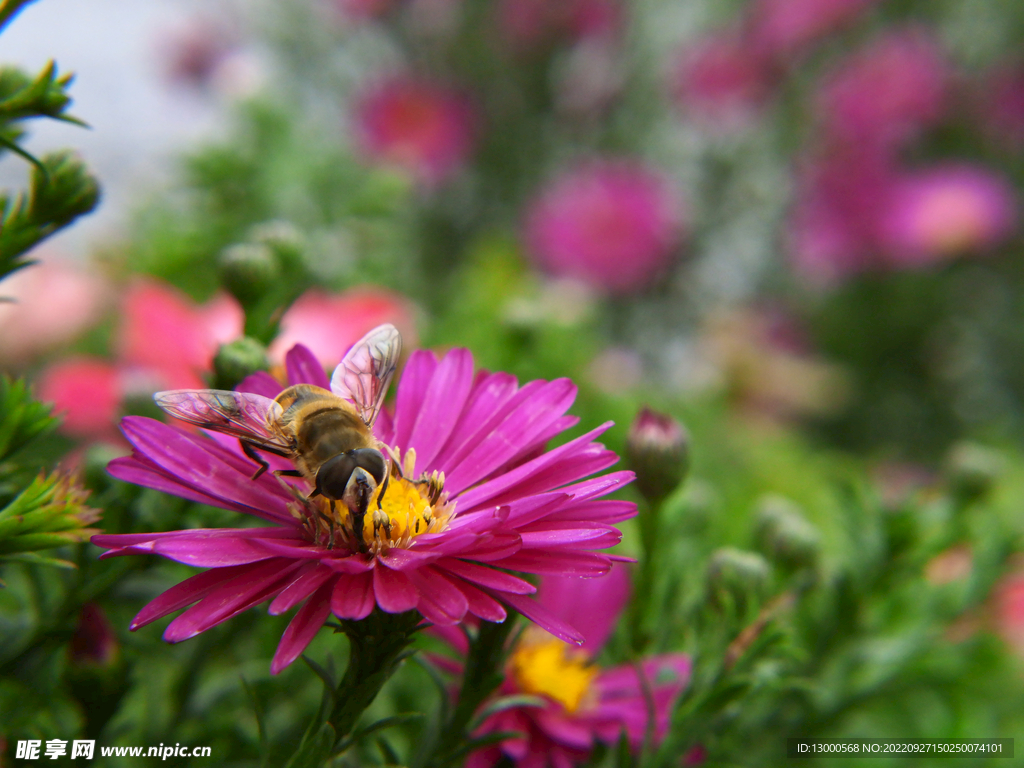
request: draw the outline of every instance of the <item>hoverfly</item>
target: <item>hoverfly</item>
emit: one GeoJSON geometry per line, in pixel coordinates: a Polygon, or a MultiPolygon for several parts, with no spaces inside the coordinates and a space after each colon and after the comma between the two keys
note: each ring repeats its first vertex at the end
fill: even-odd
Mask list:
{"type": "Polygon", "coordinates": [[[390,532],[390,519],[380,508],[390,475],[390,464],[371,431],[396,368],[401,349],[401,337],[394,325],[384,324],[369,332],[348,351],[333,373],[329,391],[307,383],[290,386],[274,399],[251,393],[206,389],[183,389],[158,392],[153,396],[158,406],[177,419],[238,438],[244,453],[258,464],[253,480],[270,468],[258,450],[292,460],[295,470],[279,470],[276,474],[304,478],[314,487],[308,498],[323,496],[334,514],[336,501],[344,504],[349,511],[352,531],[357,542],[361,542],[364,519],[377,488],[374,528],[383,527],[390,532]]]}

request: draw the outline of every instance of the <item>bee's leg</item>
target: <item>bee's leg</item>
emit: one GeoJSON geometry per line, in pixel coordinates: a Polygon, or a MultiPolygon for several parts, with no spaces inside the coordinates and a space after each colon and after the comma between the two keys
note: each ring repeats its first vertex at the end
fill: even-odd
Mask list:
{"type": "Polygon", "coordinates": [[[337,516],[334,499],[329,500],[329,505],[331,513],[331,518],[329,524],[329,533],[328,550],[334,549],[336,528],[335,523],[337,516]]]}
{"type": "Polygon", "coordinates": [[[251,479],[256,480],[265,472],[269,469],[269,465],[264,458],[257,453],[253,445],[246,440],[240,439],[239,441],[243,451],[247,456],[259,465],[259,467],[251,479]]]}
{"type": "Polygon", "coordinates": [[[295,469],[285,469],[283,470],[274,470],[274,474],[278,476],[285,477],[303,477],[303,474],[299,470],[295,469]]]}
{"type": "Polygon", "coordinates": [[[390,477],[390,471],[385,477],[379,493],[377,497],[377,503],[378,509],[382,509],[381,503],[384,496],[388,488],[390,477]]]}

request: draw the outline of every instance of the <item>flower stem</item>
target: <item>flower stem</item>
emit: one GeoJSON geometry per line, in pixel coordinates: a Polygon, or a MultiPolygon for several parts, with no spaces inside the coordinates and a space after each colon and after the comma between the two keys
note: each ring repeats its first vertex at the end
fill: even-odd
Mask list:
{"type": "Polygon", "coordinates": [[[402,653],[410,643],[422,620],[421,616],[416,610],[400,614],[390,614],[377,609],[365,620],[341,622],[350,641],[350,655],[345,674],[338,687],[334,705],[328,719],[334,729],[336,739],[343,739],[351,733],[363,711],[372,703],[383,686],[396,670],[402,653]]]}
{"type": "Polygon", "coordinates": [[[500,624],[481,620],[479,629],[470,644],[457,703],[447,722],[443,724],[440,737],[425,764],[431,768],[441,768],[464,756],[471,735],[468,731],[474,715],[503,680],[503,669],[508,650],[508,639],[515,625],[517,615],[510,611],[505,621],[500,624]]]}

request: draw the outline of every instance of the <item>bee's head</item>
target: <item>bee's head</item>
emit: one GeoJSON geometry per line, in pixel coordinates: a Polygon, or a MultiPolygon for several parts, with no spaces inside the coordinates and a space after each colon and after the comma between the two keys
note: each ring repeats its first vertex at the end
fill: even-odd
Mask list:
{"type": "Polygon", "coordinates": [[[377,449],[364,448],[339,454],[325,462],[318,471],[316,477],[316,487],[313,495],[322,495],[329,499],[343,501],[353,513],[365,513],[374,492],[387,476],[387,466],[383,454],[377,449]]]}

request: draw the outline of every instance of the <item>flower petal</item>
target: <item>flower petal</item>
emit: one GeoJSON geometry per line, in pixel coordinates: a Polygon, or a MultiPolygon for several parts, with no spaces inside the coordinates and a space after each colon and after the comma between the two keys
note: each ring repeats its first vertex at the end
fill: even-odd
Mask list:
{"type": "Polygon", "coordinates": [[[576,645],[582,645],[585,641],[582,635],[576,630],[535,601],[522,595],[516,595],[509,593],[490,593],[494,596],[519,612],[555,637],[576,645]]]}
{"type": "Polygon", "coordinates": [[[468,349],[456,349],[448,353],[438,365],[430,381],[421,403],[418,416],[407,443],[402,443],[403,447],[415,449],[418,465],[424,469],[429,466],[448,439],[462,412],[473,382],[473,359],[468,349]]]}
{"type": "Polygon", "coordinates": [[[538,386],[529,399],[524,399],[503,421],[487,434],[465,459],[447,472],[446,488],[453,494],[458,494],[487,477],[515,456],[533,444],[537,436],[545,431],[550,424],[559,418],[575,399],[576,389],[568,379],[560,379],[538,386]]]}
{"type": "Polygon", "coordinates": [[[474,563],[450,558],[446,558],[437,562],[437,567],[441,568],[466,580],[482,586],[501,591],[522,594],[534,594],[538,589],[528,582],[516,576],[491,568],[474,563]]]}
{"type": "Polygon", "coordinates": [[[282,392],[284,388],[275,378],[265,371],[258,371],[243,379],[236,387],[236,391],[257,394],[274,399],[282,392]]]}
{"type": "Polygon", "coordinates": [[[288,611],[318,589],[327,581],[333,577],[337,577],[337,573],[320,563],[314,564],[308,564],[298,571],[292,581],[272,602],[268,609],[268,614],[277,615],[288,611]]]}
{"type": "MultiPolygon", "coordinates": [[[[521,465],[515,469],[471,489],[459,496],[460,513],[464,514],[485,504],[489,504],[499,495],[521,483],[537,484],[531,482],[531,478],[538,473],[566,460],[585,447],[590,445],[591,438],[599,435],[612,426],[612,421],[606,423],[574,440],[554,449],[531,461],[521,465]]],[[[551,490],[550,486],[539,490],[551,490]]]]}
{"type": "Polygon", "coordinates": [[[391,613],[401,613],[416,608],[419,598],[419,594],[415,586],[405,573],[378,565],[373,571],[373,587],[377,604],[385,611],[391,613]]]}
{"type": "Polygon", "coordinates": [[[607,575],[595,578],[584,578],[564,576],[545,576],[541,581],[537,597],[538,602],[576,628],[587,639],[583,648],[593,657],[599,652],[613,629],[630,596],[630,583],[628,568],[620,564],[613,566],[607,575]]]}
{"type": "Polygon", "coordinates": [[[222,585],[238,576],[249,574],[262,568],[262,563],[209,570],[195,575],[173,586],[151,601],[136,615],[128,628],[133,631],[194,603],[203,598],[222,585]]]}
{"type": "Polygon", "coordinates": [[[296,344],[286,353],[285,362],[288,381],[292,385],[302,383],[311,384],[320,388],[330,390],[330,382],[322,365],[310,349],[301,344],[296,344]]]}
{"type": "Polygon", "coordinates": [[[282,558],[260,562],[251,573],[239,576],[221,585],[170,623],[164,633],[164,639],[169,642],[179,642],[190,638],[233,616],[266,600],[281,590],[302,563],[290,563],[282,558]]]}
{"type": "Polygon", "coordinates": [[[583,577],[594,577],[603,575],[610,570],[611,562],[608,556],[587,552],[582,552],[565,549],[534,549],[530,550],[521,550],[510,556],[497,561],[492,561],[495,566],[529,573],[559,575],[571,575],[583,577]]]}
{"type": "Polygon", "coordinates": [[[441,572],[431,567],[427,567],[408,572],[410,579],[416,586],[420,593],[418,608],[426,618],[436,624],[456,624],[464,617],[468,609],[468,600],[461,590],[441,572]]]}
{"type": "Polygon", "coordinates": [[[375,604],[375,600],[373,584],[373,575],[368,572],[352,575],[343,574],[338,579],[331,597],[331,611],[341,619],[363,619],[371,613],[375,604]]]}
{"type": "Polygon", "coordinates": [[[330,599],[334,584],[327,583],[321,586],[309,599],[296,614],[285,630],[271,664],[271,674],[275,675],[290,664],[304,651],[323,625],[330,612],[330,599]]]}
{"type": "Polygon", "coordinates": [[[406,446],[419,415],[421,406],[430,382],[438,365],[437,360],[432,351],[418,350],[411,355],[407,363],[397,390],[394,419],[394,443],[399,446],[406,446]]]}

